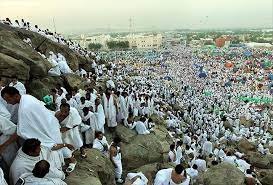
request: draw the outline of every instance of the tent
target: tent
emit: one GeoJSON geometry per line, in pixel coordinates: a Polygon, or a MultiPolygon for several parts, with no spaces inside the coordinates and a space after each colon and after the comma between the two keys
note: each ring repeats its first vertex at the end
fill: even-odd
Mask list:
{"type": "Polygon", "coordinates": [[[271,72],[268,76],[269,80],[273,80],[273,74],[271,72]]]}
{"type": "Polygon", "coordinates": [[[224,66],[227,68],[233,68],[234,66],[234,65],[231,61],[227,61],[229,62],[226,62],[224,66]]]}
{"type": "Polygon", "coordinates": [[[232,85],[231,81],[229,81],[225,83],[226,88],[227,87],[230,87],[232,85]]]}
{"type": "Polygon", "coordinates": [[[164,80],[171,81],[173,79],[169,76],[165,76],[164,79],[164,80]]]}
{"type": "Polygon", "coordinates": [[[203,71],[198,74],[199,78],[206,78],[207,76],[207,74],[203,71]]]}
{"type": "Polygon", "coordinates": [[[204,94],[206,96],[212,96],[214,94],[210,91],[205,91],[204,94]]]}
{"type": "Polygon", "coordinates": [[[263,68],[270,68],[272,65],[271,61],[267,60],[263,62],[262,65],[263,68]]]}
{"type": "Polygon", "coordinates": [[[244,52],[244,56],[248,57],[252,56],[252,52],[248,50],[247,50],[245,51],[244,52]]]}

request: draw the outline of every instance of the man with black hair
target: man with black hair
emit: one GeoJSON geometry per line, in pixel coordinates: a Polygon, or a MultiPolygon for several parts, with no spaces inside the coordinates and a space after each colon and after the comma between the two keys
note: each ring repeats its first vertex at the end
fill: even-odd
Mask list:
{"type": "Polygon", "coordinates": [[[189,185],[190,181],[190,178],[188,178],[186,171],[183,166],[179,164],[178,166],[177,164],[175,168],[173,168],[163,169],[157,172],[154,182],[154,185],[177,185],[175,184],[184,185],[189,185]]]}
{"type": "Polygon", "coordinates": [[[52,178],[48,177],[48,176],[50,169],[50,163],[45,160],[40,160],[42,161],[37,162],[34,167],[32,171],[32,173],[28,173],[21,176],[20,179],[22,179],[22,182],[24,182],[24,185],[63,185],[67,185],[65,182],[60,179],[56,178],[52,178]]]}
{"type": "Polygon", "coordinates": [[[176,159],[176,153],[175,144],[171,144],[170,146],[170,150],[168,154],[168,162],[170,162],[175,163],[176,159]]]}
{"type": "Polygon", "coordinates": [[[120,149],[120,145],[121,139],[119,137],[115,137],[113,140],[112,144],[110,146],[110,159],[113,164],[115,168],[115,175],[118,183],[123,183],[123,180],[121,179],[122,171],[121,153],[120,149]]]}
{"type": "Polygon", "coordinates": [[[106,156],[108,156],[108,152],[109,148],[108,141],[107,142],[106,138],[101,131],[97,131],[95,134],[95,139],[93,143],[93,148],[94,148],[98,150],[104,154],[106,156]]]}
{"type": "Polygon", "coordinates": [[[194,161],[194,165],[195,163],[198,167],[198,171],[201,172],[205,172],[207,168],[207,164],[206,161],[205,161],[203,156],[201,155],[197,156],[199,157],[194,161]]]}
{"type": "Polygon", "coordinates": [[[187,168],[186,171],[188,176],[189,174],[189,176],[193,182],[194,181],[197,179],[198,175],[198,169],[197,171],[198,167],[195,163],[191,168],[187,168]]]}
{"type": "MultiPolygon", "coordinates": [[[[16,157],[13,162],[10,168],[10,180],[11,184],[15,184],[21,176],[22,175],[26,173],[30,173],[33,169],[36,163],[41,160],[43,159],[45,160],[49,160],[50,158],[47,148],[41,147],[41,142],[37,139],[31,138],[33,139],[26,139],[22,147],[18,152],[16,157]]],[[[51,165],[49,172],[47,176],[53,178],[58,178],[63,180],[65,177],[65,175],[62,170],[57,168],[55,165],[51,165]]],[[[54,162],[51,163],[54,164],[54,162]]]]}
{"type": "MultiPolygon", "coordinates": [[[[82,121],[81,117],[76,109],[72,107],[67,103],[62,103],[60,106],[60,110],[56,112],[55,116],[58,120],[61,127],[60,130],[62,134],[62,139],[64,143],[66,143],[70,144],[76,149],[81,149],[81,153],[82,157],[86,158],[86,155],[82,147],[83,146],[83,142],[79,131],[79,126],[82,122],[82,121]]],[[[76,163],[77,162],[73,159],[70,163],[68,168],[68,172],[72,172],[74,170],[76,163]]]]}
{"type": "Polygon", "coordinates": [[[7,103],[12,105],[19,104],[18,115],[17,134],[24,139],[35,138],[39,138],[43,146],[51,148],[56,144],[62,143],[61,134],[59,128],[58,120],[54,116],[44,105],[41,101],[30,95],[21,95],[17,89],[13,87],[5,87],[1,92],[1,96],[7,103]]]}

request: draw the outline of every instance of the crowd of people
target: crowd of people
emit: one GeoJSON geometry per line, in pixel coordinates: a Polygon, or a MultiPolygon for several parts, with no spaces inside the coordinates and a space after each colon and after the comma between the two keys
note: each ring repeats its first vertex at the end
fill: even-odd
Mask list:
{"type": "MultiPolygon", "coordinates": [[[[228,163],[235,166],[244,173],[248,184],[260,184],[254,167],[250,163],[247,155],[236,149],[230,150],[230,143],[237,142],[244,139],[256,144],[259,152],[263,155],[270,154],[269,147],[273,145],[272,136],[269,131],[273,129],[273,125],[270,119],[271,109],[267,102],[253,102],[249,100],[242,101],[239,97],[270,99],[271,95],[271,67],[269,62],[272,58],[272,53],[258,49],[240,48],[216,49],[212,50],[199,48],[195,51],[188,47],[177,46],[167,49],[149,52],[133,51],[112,52],[101,54],[108,59],[111,64],[109,69],[102,65],[98,65],[93,61],[92,66],[94,70],[91,74],[81,69],[77,72],[83,77],[83,81],[98,80],[106,80],[106,90],[88,85],[81,89],[76,88],[68,90],[59,83],[42,101],[28,94],[23,83],[19,82],[16,75],[9,84],[1,81],[0,122],[0,152],[2,159],[1,167],[6,174],[1,173],[2,183],[16,184],[22,182],[26,184],[66,184],[63,179],[76,169],[77,162],[74,156],[75,151],[79,151],[83,159],[87,157],[86,151],[89,147],[96,149],[111,160],[115,169],[116,183],[123,183],[122,152],[120,145],[121,139],[115,135],[118,124],[122,124],[129,129],[134,129],[138,135],[152,134],[158,125],[151,117],[156,114],[166,124],[169,134],[173,139],[167,160],[176,167],[158,171],[154,180],[154,185],[165,185],[174,184],[185,185],[196,182],[199,176],[212,166],[222,163],[228,163]],[[112,142],[108,141],[105,135],[106,131],[113,135],[112,142]],[[250,126],[244,125],[242,120],[249,122],[250,126]]],[[[39,30],[37,26],[32,27],[24,21],[12,23],[8,18],[2,22],[11,26],[30,30],[50,37],[57,42],[63,42],[69,45],[62,38],[47,31],[39,30]]],[[[146,185],[149,179],[142,173],[128,173],[125,183],[132,185],[146,185]]],[[[52,51],[49,58],[51,62],[63,63],[54,72],[60,74],[70,72],[64,57],[60,54],[55,55],[52,51]]],[[[74,46],[80,53],[84,51],[74,46]]]]}

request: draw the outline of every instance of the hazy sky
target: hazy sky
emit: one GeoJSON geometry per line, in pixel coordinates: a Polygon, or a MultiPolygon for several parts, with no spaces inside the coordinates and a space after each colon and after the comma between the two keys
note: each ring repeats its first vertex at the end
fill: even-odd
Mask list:
{"type": "Polygon", "coordinates": [[[129,30],[129,18],[133,18],[133,24],[135,29],[177,29],[190,28],[194,29],[198,28],[234,28],[257,27],[272,27],[272,4],[273,0],[0,0],[0,18],[9,17],[13,19],[23,18],[28,20],[33,23],[40,25],[44,28],[54,29],[53,18],[54,18],[58,32],[66,33],[77,32],[85,32],[90,30],[94,30],[98,28],[119,28],[129,30]]]}

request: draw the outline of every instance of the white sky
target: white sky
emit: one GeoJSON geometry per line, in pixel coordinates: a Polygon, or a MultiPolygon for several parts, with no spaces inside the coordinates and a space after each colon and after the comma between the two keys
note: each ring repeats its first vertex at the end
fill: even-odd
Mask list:
{"type": "Polygon", "coordinates": [[[203,28],[229,28],[262,27],[272,27],[273,22],[272,17],[272,4],[273,0],[0,0],[0,18],[11,17],[13,20],[23,18],[35,24],[41,25],[45,28],[53,29],[53,17],[55,20],[58,32],[67,33],[92,30],[99,28],[117,28],[128,29],[129,25],[129,18],[132,17],[135,29],[164,29],[203,28]]]}

